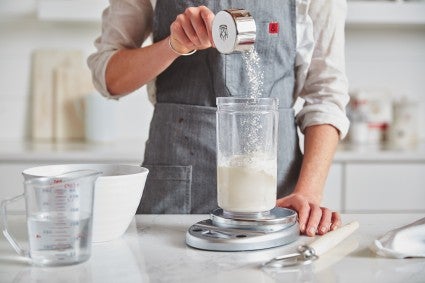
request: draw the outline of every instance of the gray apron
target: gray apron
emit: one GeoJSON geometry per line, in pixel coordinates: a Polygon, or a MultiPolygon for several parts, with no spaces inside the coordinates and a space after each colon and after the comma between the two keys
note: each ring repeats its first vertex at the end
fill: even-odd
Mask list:
{"type": "MultiPolygon", "coordinates": [[[[208,213],[217,207],[216,184],[216,97],[229,96],[248,96],[249,86],[240,53],[223,55],[213,48],[196,52],[193,56],[180,56],[156,79],[157,99],[150,127],[149,138],[146,143],[144,161],[142,165],[150,170],[141,201],[137,213],[173,214],[208,213]]],[[[294,78],[294,68],[296,49],[295,0],[236,0],[214,1],[202,0],[180,1],[157,0],[154,24],[154,43],[168,37],[170,25],[187,7],[205,5],[215,13],[221,10],[231,8],[243,8],[251,12],[257,24],[257,36],[255,47],[261,58],[264,69],[264,92],[268,97],[279,97],[278,175],[278,197],[282,197],[292,192],[298,176],[302,157],[298,145],[293,105],[294,78]],[[278,22],[278,33],[269,32],[270,22],[278,22]]]]}

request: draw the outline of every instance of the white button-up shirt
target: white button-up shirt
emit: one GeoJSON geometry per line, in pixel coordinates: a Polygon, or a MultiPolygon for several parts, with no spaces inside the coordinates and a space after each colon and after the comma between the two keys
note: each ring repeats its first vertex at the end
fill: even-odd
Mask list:
{"type": "MultiPolygon", "coordinates": [[[[347,79],[345,73],[345,57],[344,50],[345,38],[344,31],[346,12],[346,0],[296,0],[296,11],[297,51],[295,64],[296,76],[295,98],[302,98],[303,105],[297,114],[297,122],[302,132],[309,126],[323,124],[330,124],[339,130],[341,140],[348,133],[349,123],[345,110],[347,104],[349,100],[347,79]]],[[[88,64],[93,74],[93,82],[98,91],[106,97],[113,98],[106,87],[105,76],[106,67],[111,56],[118,50],[124,48],[139,48],[151,33],[154,7],[156,0],[110,0],[110,5],[104,12],[102,16],[102,35],[94,41],[97,51],[88,58],[88,64]]],[[[148,91],[151,101],[155,102],[155,87],[148,87],[148,91]]]]}

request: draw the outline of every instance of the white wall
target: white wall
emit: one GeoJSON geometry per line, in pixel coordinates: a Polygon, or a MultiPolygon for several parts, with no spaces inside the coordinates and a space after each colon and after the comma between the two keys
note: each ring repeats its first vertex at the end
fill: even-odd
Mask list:
{"type": "MultiPolygon", "coordinates": [[[[36,0],[1,0],[0,6],[0,139],[13,139],[20,140],[27,136],[28,103],[30,92],[30,56],[33,49],[47,47],[68,48],[79,48],[87,55],[94,51],[93,41],[100,31],[100,23],[79,23],[49,22],[37,20],[35,13],[36,0]]],[[[425,26],[406,26],[402,27],[388,26],[384,27],[372,26],[348,26],[346,34],[346,47],[347,69],[351,88],[379,88],[389,90],[394,96],[405,95],[415,98],[421,102],[425,101],[425,93],[423,85],[425,70],[425,26]]],[[[119,101],[119,138],[126,139],[132,138],[146,140],[152,107],[148,101],[144,88],[140,91],[119,101]]]]}
{"type": "Polygon", "coordinates": [[[397,99],[403,96],[416,100],[420,105],[421,110],[420,126],[422,139],[425,137],[425,90],[424,86],[425,74],[425,26],[406,25],[402,26],[386,25],[388,26],[370,25],[356,26],[348,25],[346,28],[346,65],[347,75],[349,79],[350,89],[368,89],[381,91],[387,93],[389,97],[397,99]]]}
{"type": "MultiPolygon", "coordinates": [[[[0,139],[21,140],[28,136],[28,128],[29,99],[31,92],[30,80],[31,70],[31,54],[34,49],[42,48],[80,49],[87,56],[94,51],[93,41],[100,33],[100,23],[56,22],[38,21],[35,10],[36,0],[1,0],[0,5],[0,130],[0,139]]],[[[144,88],[139,91],[122,99],[118,102],[119,106],[118,139],[135,139],[146,140],[153,106],[148,101],[146,92],[144,88]]]]}

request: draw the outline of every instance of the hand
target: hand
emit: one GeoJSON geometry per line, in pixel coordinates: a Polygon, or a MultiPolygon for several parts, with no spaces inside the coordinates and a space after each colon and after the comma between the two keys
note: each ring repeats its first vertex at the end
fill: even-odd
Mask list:
{"type": "Polygon", "coordinates": [[[200,50],[208,48],[212,46],[212,39],[211,28],[214,14],[211,10],[204,6],[200,6],[198,7],[190,7],[186,9],[184,13],[178,15],[170,27],[170,43],[175,50],[181,53],[187,53],[195,49],[200,50]]]}
{"type": "Polygon", "coordinates": [[[317,234],[321,235],[325,234],[330,231],[337,229],[341,225],[341,221],[339,213],[330,211],[329,209],[324,207],[320,207],[313,198],[308,197],[298,193],[294,193],[286,197],[277,200],[277,206],[282,207],[290,208],[296,210],[298,213],[298,217],[300,228],[300,232],[306,235],[310,236],[314,236],[317,234]]]}

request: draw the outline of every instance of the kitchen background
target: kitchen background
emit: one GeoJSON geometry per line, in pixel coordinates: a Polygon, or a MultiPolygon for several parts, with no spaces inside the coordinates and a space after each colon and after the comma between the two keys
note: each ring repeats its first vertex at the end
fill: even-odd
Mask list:
{"type": "MultiPolygon", "coordinates": [[[[100,14],[107,4],[107,0],[1,0],[0,5],[0,100],[0,197],[16,195],[22,190],[19,172],[24,168],[41,164],[72,162],[107,162],[138,163],[142,160],[145,141],[147,137],[152,107],[143,88],[135,94],[122,98],[119,102],[102,100],[105,104],[89,113],[100,113],[95,117],[86,116],[84,123],[84,104],[72,103],[73,112],[64,116],[60,109],[45,109],[46,101],[38,96],[47,90],[62,98],[72,94],[81,101],[83,95],[93,92],[84,59],[94,50],[93,42],[100,32],[100,14]],[[98,132],[90,136],[81,131],[85,127],[91,127],[94,120],[98,132]],[[83,128],[73,129],[63,120],[70,116],[83,128]],[[109,118],[115,117],[116,123],[105,123],[105,112],[109,118]],[[78,93],[71,93],[76,86],[72,82],[78,81],[78,93]],[[33,77],[36,73],[51,77],[33,77]],[[76,67],[68,62],[77,60],[76,67]],[[84,143],[84,137],[91,142],[84,143]]],[[[425,77],[425,1],[349,1],[346,31],[346,65],[352,99],[349,113],[354,125],[350,138],[337,155],[328,180],[325,202],[342,211],[425,211],[425,151],[422,146],[425,139],[425,91],[423,85],[425,77]],[[411,191],[401,196],[400,188],[405,188],[408,181],[411,191]],[[388,149],[386,140],[393,140],[392,149],[388,149]],[[387,195],[386,202],[381,200],[387,195]]],[[[60,98],[47,103],[61,103],[60,98]]]]}

